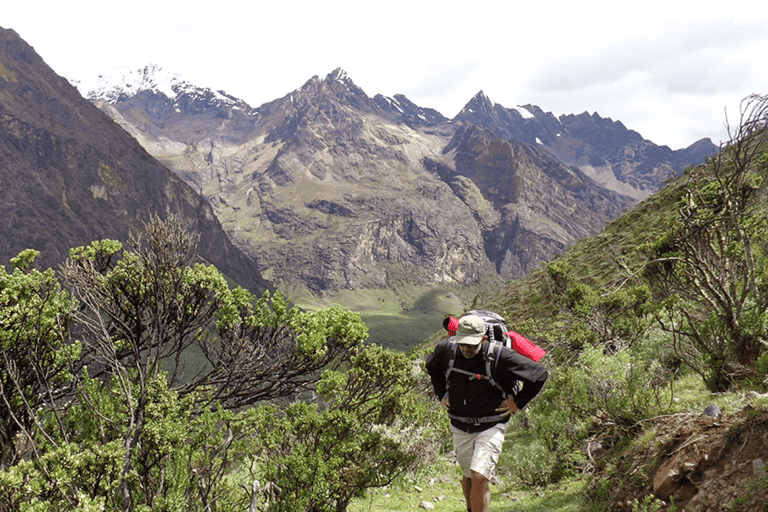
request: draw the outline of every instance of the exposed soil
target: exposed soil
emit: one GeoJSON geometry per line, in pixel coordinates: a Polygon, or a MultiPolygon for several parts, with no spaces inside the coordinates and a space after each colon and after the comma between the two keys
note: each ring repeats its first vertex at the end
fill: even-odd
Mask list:
{"type": "Polygon", "coordinates": [[[607,510],[620,512],[642,510],[636,504],[653,495],[667,504],[663,509],[690,512],[768,512],[768,472],[763,464],[768,464],[768,410],[747,405],[736,413],[713,416],[694,414],[680,414],[657,418],[651,428],[656,428],[656,436],[646,436],[647,444],[623,453],[619,459],[611,462],[609,457],[599,465],[602,478],[611,480],[607,510]]]}

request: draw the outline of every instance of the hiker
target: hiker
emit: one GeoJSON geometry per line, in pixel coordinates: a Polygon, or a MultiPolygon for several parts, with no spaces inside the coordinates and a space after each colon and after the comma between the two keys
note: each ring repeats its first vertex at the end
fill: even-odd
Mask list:
{"type": "MultiPolygon", "coordinates": [[[[489,311],[477,310],[467,312],[467,315],[479,316],[485,320],[488,333],[497,333],[493,338],[497,341],[503,341],[505,345],[522,355],[537,362],[546,354],[545,350],[539,347],[518,333],[507,329],[504,318],[497,314],[489,311]]],[[[459,320],[449,314],[444,319],[442,324],[444,328],[450,336],[455,336],[459,320]]]]}
{"type": "Polygon", "coordinates": [[[527,404],[540,392],[548,376],[547,370],[540,364],[515,352],[501,343],[488,341],[485,321],[480,316],[468,315],[459,319],[455,335],[438,343],[433,353],[427,358],[426,365],[434,391],[443,406],[448,412],[455,451],[463,475],[461,481],[468,512],[486,512],[490,499],[489,482],[500,455],[510,417],[527,404]]]}

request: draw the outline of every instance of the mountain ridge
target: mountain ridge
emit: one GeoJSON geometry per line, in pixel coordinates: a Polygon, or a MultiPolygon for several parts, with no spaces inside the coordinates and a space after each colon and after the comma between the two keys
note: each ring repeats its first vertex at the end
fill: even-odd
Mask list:
{"type": "Polygon", "coordinates": [[[475,282],[490,275],[498,279],[518,277],[586,234],[593,233],[632,204],[632,199],[595,185],[581,170],[568,167],[541,148],[498,137],[491,129],[473,130],[474,123],[447,119],[435,110],[419,107],[402,95],[369,97],[340,67],[323,78],[315,76],[290,93],[262,105],[247,119],[229,106],[212,106],[176,113],[175,100],[160,92],[143,92],[111,104],[99,99],[94,102],[117,120],[147,148],[209,200],[234,242],[265,264],[265,273],[290,286],[307,286],[315,292],[342,288],[383,287],[400,278],[424,284],[475,282]],[[521,193],[525,187],[539,191],[540,198],[521,193]],[[544,179],[548,186],[527,187],[544,179]],[[499,187],[507,180],[513,187],[499,187]]]}
{"type": "MultiPolygon", "coordinates": [[[[178,90],[194,90],[200,92],[206,91],[221,97],[222,103],[245,105],[255,114],[261,107],[254,107],[220,89],[195,86],[183,79],[180,75],[167,71],[159,64],[152,63],[139,67],[120,67],[98,77],[96,81],[84,81],[78,78],[70,78],[71,82],[78,87],[84,97],[92,101],[105,99],[114,104],[119,96],[124,98],[145,90],[151,90],[164,93],[169,99],[178,94],[178,90]]],[[[504,107],[493,102],[481,89],[460,111],[452,120],[465,119],[466,115],[482,104],[481,112],[493,112],[494,118],[499,119],[499,111],[515,112],[522,119],[527,121],[545,119],[545,125],[551,122],[559,123],[564,131],[573,124],[570,120],[590,118],[595,124],[614,125],[628,133],[636,140],[646,140],[636,131],[626,128],[622,122],[602,117],[596,111],[591,114],[587,111],[577,114],[564,114],[557,116],[531,104],[504,107]]],[[[425,122],[434,124],[450,120],[446,116],[431,108],[417,106],[401,93],[390,97],[377,93],[372,99],[383,109],[405,112],[400,105],[401,101],[412,111],[417,109],[423,117],[426,112],[434,120],[425,122]]],[[[293,92],[300,91],[311,84],[331,80],[336,80],[364,93],[353,81],[344,68],[338,67],[322,79],[316,74],[293,92]]],[[[708,137],[692,142],[688,147],[673,150],[664,145],[658,147],[667,148],[675,153],[686,152],[694,146],[700,146],[709,141],[707,156],[711,155],[711,151],[717,148],[708,137]]],[[[535,137],[529,135],[516,137],[503,137],[531,144],[543,144],[535,141],[535,137]]],[[[273,102],[269,101],[261,105],[267,105],[273,102]]]]}
{"type": "Polygon", "coordinates": [[[74,86],[51,70],[37,53],[13,30],[0,28],[0,170],[4,183],[0,196],[0,259],[7,261],[29,247],[41,252],[36,264],[45,267],[55,266],[67,257],[68,249],[106,238],[127,242],[129,233],[143,231],[143,226],[154,214],[164,218],[170,214],[176,215],[193,230],[202,234],[198,253],[243,286],[258,292],[271,287],[260,275],[256,263],[233,245],[224,232],[209,203],[197,194],[182,180],[161,164],[107,115],[82,97],[74,86]]]}
{"type": "Polygon", "coordinates": [[[678,173],[691,163],[697,163],[717,152],[717,147],[708,139],[703,139],[682,150],[674,151],[666,146],[659,146],[643,138],[638,132],[629,129],[621,122],[601,117],[597,112],[556,116],[534,105],[527,105],[507,108],[493,102],[480,90],[453,120],[474,123],[488,128],[500,137],[542,147],[565,164],[578,167],[593,179],[604,186],[622,194],[641,200],[658,190],[666,179],[678,173]]]}
{"type": "MultiPolygon", "coordinates": [[[[534,105],[507,109],[495,104],[481,91],[454,120],[417,105],[403,95],[369,97],[340,67],[323,78],[316,76],[284,96],[254,108],[222,91],[197,87],[156,66],[145,66],[114,87],[104,74],[101,88],[85,95],[145,148],[146,158],[159,160],[211,206],[210,217],[215,217],[233,244],[258,263],[260,272],[280,286],[305,287],[318,294],[328,290],[386,287],[400,281],[422,284],[466,284],[485,279],[518,278],[581,238],[597,231],[638,200],[626,191],[637,191],[634,181],[651,187],[662,172],[642,173],[639,165],[612,164],[606,157],[596,172],[592,165],[596,144],[569,136],[569,149],[588,165],[568,165],[545,143],[547,134],[556,141],[563,123],[534,105]],[[522,138],[534,136],[532,144],[510,136],[518,127],[522,138]],[[594,179],[601,173],[611,179],[594,179]]],[[[629,131],[623,125],[595,116],[574,116],[571,131],[594,126],[626,136],[629,131]]],[[[89,122],[76,129],[85,139],[102,137],[88,135],[89,122]]],[[[62,137],[76,125],[62,121],[62,137]]],[[[605,147],[621,149],[621,137],[605,147]]],[[[653,152],[634,150],[641,158],[653,152]]],[[[622,142],[636,140],[630,133],[622,142]]],[[[112,153],[126,152],[116,145],[112,153]]],[[[141,185],[153,182],[148,176],[141,185]]],[[[650,143],[640,149],[656,148],[650,143]]]]}

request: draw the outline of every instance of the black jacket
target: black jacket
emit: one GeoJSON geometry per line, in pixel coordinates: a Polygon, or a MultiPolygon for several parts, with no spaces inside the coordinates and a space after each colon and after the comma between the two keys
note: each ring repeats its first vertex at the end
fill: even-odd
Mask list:
{"type": "MultiPolygon", "coordinates": [[[[430,376],[434,391],[440,401],[449,391],[450,413],[457,416],[474,418],[491,417],[499,414],[495,410],[505,398],[502,392],[496,388],[486,379],[469,378],[466,374],[453,371],[449,375],[450,387],[446,381],[445,375],[455,346],[448,340],[440,341],[426,361],[426,368],[430,376]]],[[[548,376],[548,372],[542,365],[531,360],[506,347],[502,347],[492,376],[508,395],[512,395],[518,408],[522,409],[541,391],[548,376]],[[518,381],[522,383],[522,388],[518,391],[515,386],[518,381]]],[[[486,357],[491,343],[485,342],[477,356],[467,360],[457,346],[453,367],[481,375],[486,373],[486,357]]],[[[509,416],[502,420],[476,425],[451,418],[451,424],[461,429],[469,432],[485,430],[497,423],[509,421],[509,416]]]]}

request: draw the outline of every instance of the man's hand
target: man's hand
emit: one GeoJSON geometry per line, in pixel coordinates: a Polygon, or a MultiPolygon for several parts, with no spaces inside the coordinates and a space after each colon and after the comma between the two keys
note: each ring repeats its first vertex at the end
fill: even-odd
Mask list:
{"type": "Polygon", "coordinates": [[[495,411],[501,413],[500,415],[503,417],[509,416],[515,413],[519,410],[517,406],[514,401],[512,396],[507,397],[495,411]]]}
{"type": "Polygon", "coordinates": [[[448,396],[447,396],[441,400],[440,404],[445,410],[449,410],[450,408],[450,406],[448,396]]]}

